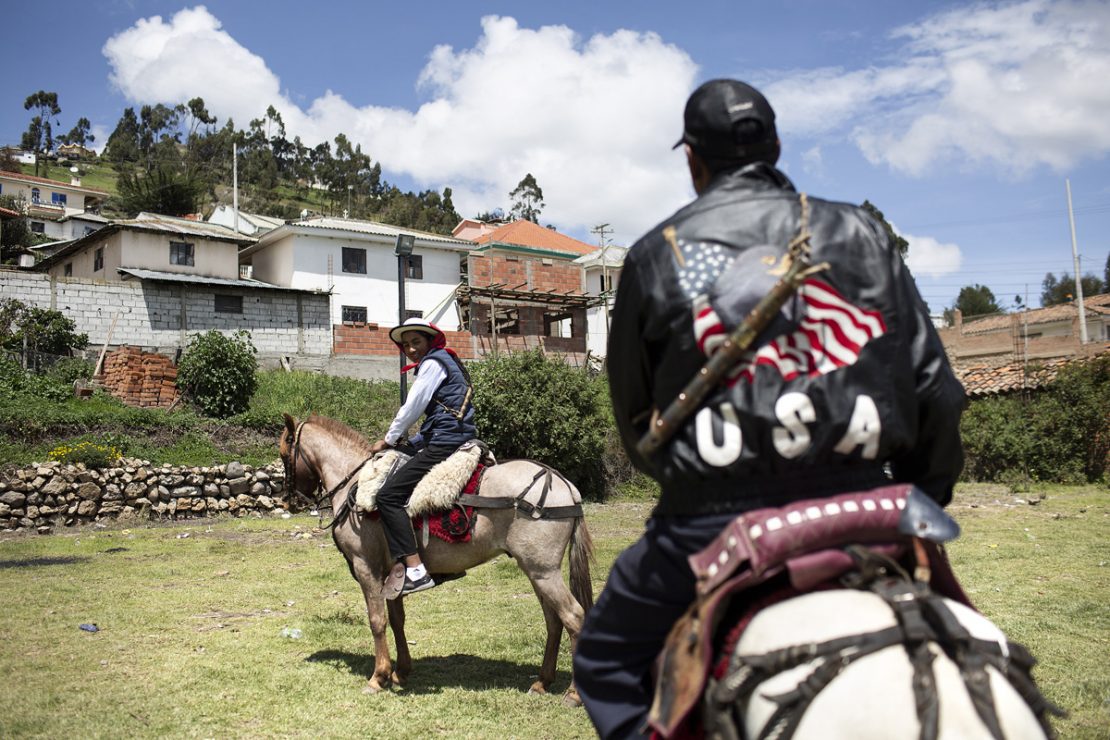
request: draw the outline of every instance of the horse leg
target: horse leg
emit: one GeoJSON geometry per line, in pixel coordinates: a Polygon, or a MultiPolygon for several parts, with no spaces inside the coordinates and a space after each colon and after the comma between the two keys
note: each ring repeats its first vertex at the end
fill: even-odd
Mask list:
{"type": "Polygon", "coordinates": [[[411,656],[404,630],[405,618],[403,599],[399,598],[387,601],[389,623],[393,633],[396,646],[397,657],[392,677],[392,681],[399,685],[404,685],[411,671],[411,656]]]}
{"type": "Polygon", "coordinates": [[[364,693],[377,693],[390,686],[392,670],[386,628],[387,622],[385,600],[380,594],[381,586],[380,581],[372,578],[359,577],[358,581],[363,592],[374,643],[375,661],[374,672],[364,689],[364,693]]]}
{"type": "MultiPolygon", "coordinates": [[[[530,693],[545,693],[555,678],[559,648],[563,629],[567,631],[572,651],[575,647],[584,617],[583,611],[564,584],[559,568],[539,575],[528,574],[534,589],[541,603],[547,628],[547,637],[543,659],[537,681],[529,689],[530,693]]],[[[571,706],[580,706],[581,702],[573,683],[573,678],[564,697],[564,704],[571,706]]]]}

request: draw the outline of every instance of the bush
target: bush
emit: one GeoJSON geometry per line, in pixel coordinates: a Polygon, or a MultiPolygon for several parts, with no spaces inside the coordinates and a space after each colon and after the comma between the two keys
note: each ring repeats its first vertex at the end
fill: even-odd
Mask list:
{"type": "Polygon", "coordinates": [[[240,331],[229,337],[214,329],[190,338],[178,367],[177,384],[201,409],[206,415],[222,418],[245,411],[256,388],[257,354],[248,332],[240,331]]]}
{"type": "Polygon", "coordinates": [[[15,299],[0,300],[0,344],[6,349],[16,352],[28,352],[30,358],[38,358],[39,354],[54,355],[69,355],[73,349],[84,349],[88,343],[87,334],[74,334],[75,323],[58,311],[31,306],[15,299]]]}
{"type": "Polygon", "coordinates": [[[1076,362],[1063,369],[1051,385],[1026,397],[1014,396],[979,399],[971,403],[961,422],[961,432],[967,459],[963,477],[978,481],[1011,482],[1024,478],[1036,481],[1067,483],[1096,482],[1105,478],[1110,447],[1110,354],[1088,362],[1076,362]]]}
{"type": "Polygon", "coordinates": [[[537,351],[490,356],[470,366],[479,436],[490,445],[500,458],[531,458],[555,467],[577,484],[584,494],[597,500],[603,496],[605,482],[603,457],[607,437],[613,425],[603,398],[604,377],[592,379],[582,370],[576,369],[557,359],[549,359],[537,351]]]}

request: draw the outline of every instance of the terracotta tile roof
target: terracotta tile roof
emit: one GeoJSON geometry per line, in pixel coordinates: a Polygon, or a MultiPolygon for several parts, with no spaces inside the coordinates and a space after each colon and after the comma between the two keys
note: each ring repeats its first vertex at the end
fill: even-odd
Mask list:
{"type": "Polygon", "coordinates": [[[595,251],[599,248],[526,220],[518,220],[499,227],[491,232],[481,235],[473,241],[478,244],[502,243],[526,247],[538,248],[581,256],[595,251]]]}
{"type": "MultiPolygon", "coordinates": [[[[1021,313],[1016,314],[1019,322],[1027,321],[1029,325],[1048,323],[1056,321],[1069,321],[1076,317],[1077,312],[1075,300],[1067,303],[1026,311],[1023,318],[1021,313]]],[[[977,334],[998,331],[1008,330],[1015,314],[999,314],[976,320],[965,321],[963,325],[963,334],[977,334]]],[[[1110,315],[1110,294],[1102,294],[1084,298],[1084,310],[1110,315]]]]}
{"type": "Polygon", "coordinates": [[[60,181],[12,172],[6,171],[0,171],[0,177],[4,177],[22,181],[78,190],[99,195],[106,196],[111,195],[106,191],[83,186],[76,186],[60,181]]]}
{"type": "Polygon", "coordinates": [[[19,212],[9,209],[0,206],[0,216],[8,218],[18,218],[22,216],[19,212]]]}
{"type": "MultiPolygon", "coordinates": [[[[1061,369],[1073,362],[1084,361],[1084,358],[1058,358],[1049,360],[1027,363],[1015,362],[999,366],[980,366],[961,369],[955,369],[955,374],[964,386],[968,396],[973,398],[1015,392],[1023,389],[1034,389],[1044,387],[1053,381],[1061,369]]],[[[1100,355],[1110,351],[1109,344],[1100,355]]]]}

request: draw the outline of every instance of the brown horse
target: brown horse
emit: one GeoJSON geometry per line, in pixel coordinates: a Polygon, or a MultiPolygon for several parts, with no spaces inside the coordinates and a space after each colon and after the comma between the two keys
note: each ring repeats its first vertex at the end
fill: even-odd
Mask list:
{"type": "MultiPolygon", "coordinates": [[[[460,574],[505,552],[514,558],[531,583],[541,605],[548,632],[541,669],[529,692],[546,693],[555,677],[557,657],[563,629],[567,631],[573,651],[583,619],[593,600],[589,567],[593,545],[583,516],[560,518],[538,517],[528,504],[537,505],[541,486],[537,481],[548,470],[533,461],[518,460],[497,464],[484,471],[479,492],[483,498],[501,498],[513,503],[525,490],[536,489],[527,495],[519,513],[516,506],[476,509],[471,541],[452,545],[433,537],[422,549],[422,559],[432,574],[460,574]],[[561,566],[569,544],[570,589],[563,581],[561,566]]],[[[373,694],[395,683],[403,685],[411,670],[411,658],[405,634],[403,597],[386,601],[382,587],[393,565],[380,521],[344,511],[348,487],[371,454],[368,440],[336,420],[313,415],[301,423],[284,413],[285,426],[280,439],[280,452],[286,468],[286,489],[310,496],[321,486],[331,497],[332,510],[340,513],[332,535],[363,593],[374,641],[375,669],[365,690],[373,694]],[[391,665],[386,629],[386,612],[398,652],[395,666],[391,665]]],[[[582,502],[578,490],[557,473],[548,477],[549,489],[540,508],[570,507],[582,502]]],[[[569,705],[580,704],[573,680],[563,699],[569,705]]]]}

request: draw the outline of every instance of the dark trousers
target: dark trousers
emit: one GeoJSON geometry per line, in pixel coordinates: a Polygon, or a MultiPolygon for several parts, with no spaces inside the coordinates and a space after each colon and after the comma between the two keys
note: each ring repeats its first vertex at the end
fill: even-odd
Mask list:
{"type": "Polygon", "coordinates": [[[574,680],[589,716],[601,738],[637,737],[644,727],[653,697],[652,667],[674,622],[682,615],[695,598],[694,577],[687,561],[688,556],[704,548],[736,515],[731,513],[692,517],[653,517],[648,520],[644,535],[620,555],[612,567],[605,587],[586,619],[579,637],[573,661],[574,680]]]}
{"type": "Polygon", "coordinates": [[[405,508],[417,484],[430,469],[447,458],[455,451],[455,447],[431,446],[421,449],[386,481],[376,496],[376,503],[384,529],[391,557],[395,560],[417,553],[417,545],[409,516],[405,508]]]}

